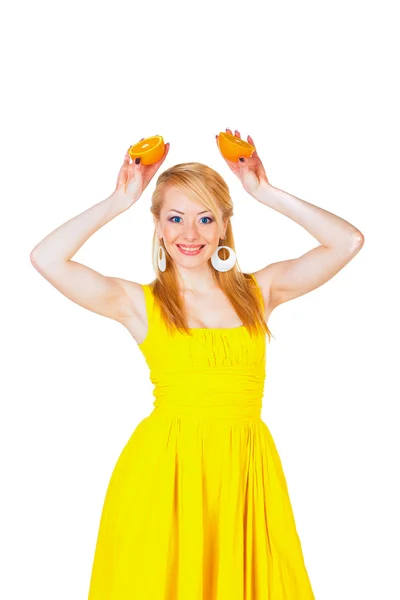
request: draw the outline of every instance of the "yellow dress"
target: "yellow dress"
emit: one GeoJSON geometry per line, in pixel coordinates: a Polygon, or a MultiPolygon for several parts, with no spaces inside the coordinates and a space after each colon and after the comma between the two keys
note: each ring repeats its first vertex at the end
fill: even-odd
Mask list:
{"type": "Polygon", "coordinates": [[[245,327],[191,330],[193,337],[176,331],[172,336],[163,324],[149,285],[143,285],[148,321],[148,333],[144,342],[138,345],[150,369],[150,378],[154,386],[154,409],[135,429],[123,449],[113,470],[104,501],[90,582],[89,600],[314,600],[291,507],[287,485],[277,450],[268,428],[260,417],[264,387],[266,360],[266,334],[251,336],[245,327]]]}

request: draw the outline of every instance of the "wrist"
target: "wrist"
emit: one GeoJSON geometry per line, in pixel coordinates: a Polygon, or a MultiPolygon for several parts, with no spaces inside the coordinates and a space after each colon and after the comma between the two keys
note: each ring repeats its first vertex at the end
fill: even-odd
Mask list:
{"type": "Polygon", "coordinates": [[[109,198],[113,205],[121,209],[121,211],[125,211],[136,202],[139,198],[134,197],[130,197],[125,194],[124,191],[119,190],[112,193],[109,198]]]}
{"type": "Polygon", "coordinates": [[[251,195],[257,200],[261,202],[263,202],[268,195],[270,194],[273,187],[268,181],[262,180],[261,180],[260,184],[256,192],[251,195]]]}

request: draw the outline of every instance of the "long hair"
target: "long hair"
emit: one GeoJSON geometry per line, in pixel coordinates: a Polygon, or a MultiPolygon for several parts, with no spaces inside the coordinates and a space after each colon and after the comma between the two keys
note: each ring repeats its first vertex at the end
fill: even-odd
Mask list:
{"type": "MultiPolygon", "coordinates": [[[[204,205],[213,215],[222,230],[224,223],[228,220],[225,238],[223,244],[235,250],[234,240],[230,218],[233,214],[233,205],[228,186],[218,172],[203,164],[195,162],[176,164],[159,175],[152,197],[150,210],[156,220],[160,220],[160,215],[166,191],[171,187],[177,188],[186,193],[189,198],[198,204],[204,205]],[[218,208],[223,213],[221,222],[218,208]]],[[[153,265],[157,277],[152,287],[153,296],[160,308],[161,317],[170,332],[175,328],[191,335],[184,313],[182,301],[179,292],[177,268],[155,230],[152,243],[153,265]],[[159,248],[161,244],[164,249],[167,263],[164,273],[158,269],[159,248]]],[[[254,282],[250,275],[242,273],[237,263],[227,272],[220,272],[213,268],[210,260],[211,271],[218,286],[225,293],[250,335],[260,330],[268,335],[269,342],[272,334],[264,320],[260,299],[254,282]]],[[[223,249],[218,253],[221,258],[226,259],[229,255],[229,250],[223,249]]]]}

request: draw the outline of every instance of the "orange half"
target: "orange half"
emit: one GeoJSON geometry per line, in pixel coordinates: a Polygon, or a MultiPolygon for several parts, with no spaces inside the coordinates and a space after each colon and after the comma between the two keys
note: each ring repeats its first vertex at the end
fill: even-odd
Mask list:
{"type": "Polygon", "coordinates": [[[157,136],[148,137],[133,145],[129,148],[128,152],[133,161],[140,156],[142,165],[150,165],[159,161],[164,154],[165,144],[162,136],[156,135],[157,136]]]}
{"type": "Polygon", "coordinates": [[[237,162],[240,157],[250,158],[255,150],[255,147],[249,143],[231,134],[224,132],[220,132],[218,138],[219,148],[222,154],[226,159],[237,162]]]}

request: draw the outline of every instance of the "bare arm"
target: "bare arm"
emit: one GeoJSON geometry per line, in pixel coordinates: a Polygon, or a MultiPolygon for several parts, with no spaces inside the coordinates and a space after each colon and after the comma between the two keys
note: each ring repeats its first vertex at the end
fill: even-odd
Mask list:
{"type": "Polygon", "coordinates": [[[131,163],[128,152],[118,176],[116,189],[112,195],[61,225],[48,235],[34,247],[30,255],[32,264],[38,272],[65,296],[77,304],[96,313],[119,321],[135,312],[135,308],[133,298],[138,298],[139,284],[115,277],[107,277],[92,269],[71,259],[81,247],[96,231],[136,202],[168,154],[170,144],[166,144],[164,156],[157,163],[147,166],[131,163]]]}
{"type": "Polygon", "coordinates": [[[121,197],[112,195],[58,227],[35,246],[30,255],[31,261],[36,270],[57,289],[70,300],[87,309],[107,317],[119,320],[120,316],[129,310],[128,282],[121,279],[105,276],[90,268],[71,259],[88,238],[112,219],[126,210],[127,206],[121,197]]]}
{"type": "Polygon", "coordinates": [[[262,203],[275,209],[292,219],[302,226],[321,243],[300,257],[269,264],[255,274],[265,294],[269,296],[270,306],[274,308],[280,304],[303,295],[317,288],[328,281],[355,257],[362,248],[364,241],[364,236],[356,227],[340,217],[332,213],[298,198],[266,183],[262,183],[255,197],[262,203]]]}
{"type": "MultiPolygon", "coordinates": [[[[240,180],[245,190],[259,202],[276,210],[299,224],[321,243],[320,245],[299,257],[270,264],[253,274],[262,289],[263,295],[271,311],[280,304],[310,292],[328,281],[356,256],[363,246],[364,237],[361,231],[341,217],[275,187],[270,184],[263,164],[256,149],[250,158],[241,158],[236,162],[224,158],[229,167],[240,180]]],[[[251,136],[247,136],[248,143],[256,147],[251,136]]],[[[235,129],[235,136],[241,140],[240,132],[235,129]]],[[[227,132],[232,134],[231,130],[227,128],[227,132]]]]}

